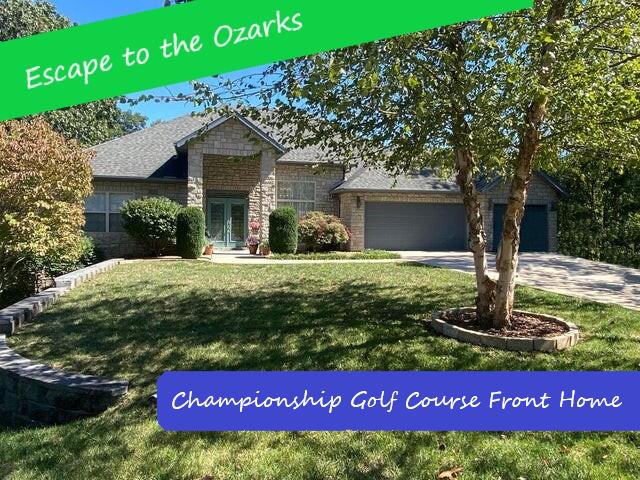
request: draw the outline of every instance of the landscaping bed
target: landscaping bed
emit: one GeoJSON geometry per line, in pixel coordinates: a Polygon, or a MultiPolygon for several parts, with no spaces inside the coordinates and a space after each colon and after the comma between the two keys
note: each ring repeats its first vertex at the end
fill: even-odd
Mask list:
{"type": "Polygon", "coordinates": [[[450,310],[442,313],[439,318],[450,324],[469,330],[476,331],[492,335],[521,338],[550,337],[560,335],[570,331],[569,325],[552,320],[545,316],[540,316],[533,313],[513,311],[512,327],[499,329],[495,328],[485,329],[479,324],[476,313],[474,309],[458,309],[456,310],[450,310]]]}
{"type": "Polygon", "coordinates": [[[225,265],[196,261],[140,262],[124,264],[78,287],[8,342],[12,348],[25,357],[62,368],[87,374],[129,380],[131,389],[124,401],[98,417],[46,429],[24,430],[0,430],[0,477],[14,480],[49,479],[186,479],[344,479],[434,479],[439,472],[462,467],[461,480],[525,479],[640,479],[640,433],[506,432],[243,432],[177,433],[162,431],[146,399],[156,391],[156,379],[167,370],[637,370],[640,363],[640,343],[637,338],[640,312],[574,299],[529,288],[518,288],[518,309],[555,315],[579,323],[583,337],[576,347],[553,356],[488,349],[447,338],[423,327],[424,313],[459,305],[472,305],[475,297],[473,278],[465,274],[406,263],[367,264],[225,265]]]}
{"type": "Polygon", "coordinates": [[[400,259],[401,255],[397,253],[380,250],[366,250],[359,252],[316,252],[289,254],[272,254],[271,258],[278,260],[372,260],[395,259],[400,259]]]}

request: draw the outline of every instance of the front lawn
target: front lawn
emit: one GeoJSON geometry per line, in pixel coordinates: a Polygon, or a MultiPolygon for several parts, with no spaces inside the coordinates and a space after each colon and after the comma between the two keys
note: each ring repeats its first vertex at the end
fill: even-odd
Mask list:
{"type": "Polygon", "coordinates": [[[321,252],[317,253],[311,252],[307,253],[287,254],[273,254],[270,258],[278,260],[371,260],[394,259],[400,259],[401,255],[397,253],[383,250],[363,250],[365,251],[353,252],[321,252]]]}
{"type": "Polygon", "coordinates": [[[425,370],[637,369],[640,365],[639,312],[587,302],[526,288],[520,289],[518,308],[559,315],[580,325],[585,338],[575,349],[559,354],[527,354],[482,349],[437,336],[423,328],[420,320],[434,309],[473,303],[472,276],[413,264],[341,264],[234,266],[194,262],[145,262],[125,264],[70,293],[66,298],[11,340],[11,345],[24,355],[72,370],[130,380],[131,392],[123,403],[99,417],[44,430],[0,431],[0,479],[198,479],[209,475],[214,479],[335,479],[340,478],[433,479],[439,470],[463,466],[462,479],[634,479],[640,477],[640,433],[514,433],[404,432],[210,433],[166,433],[159,428],[146,402],[160,373],[169,369],[288,370],[338,369],[425,370]]]}

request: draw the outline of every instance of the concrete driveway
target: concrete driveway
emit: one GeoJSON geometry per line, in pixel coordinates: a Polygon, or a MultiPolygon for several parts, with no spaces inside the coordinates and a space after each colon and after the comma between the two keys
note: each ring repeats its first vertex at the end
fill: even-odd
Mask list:
{"type": "MultiPolygon", "coordinates": [[[[549,291],[609,304],[615,304],[631,309],[640,310],[640,270],[550,253],[523,253],[520,258],[517,283],[549,291]]],[[[473,262],[471,252],[399,252],[404,259],[451,269],[473,274],[473,262]]],[[[495,255],[490,253],[489,258],[491,271],[495,274],[495,255]]]]}

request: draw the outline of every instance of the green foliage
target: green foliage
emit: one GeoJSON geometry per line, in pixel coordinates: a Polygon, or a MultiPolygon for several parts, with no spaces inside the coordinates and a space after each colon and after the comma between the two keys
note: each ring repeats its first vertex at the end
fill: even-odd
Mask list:
{"type": "Polygon", "coordinates": [[[344,249],[349,240],[349,234],[346,227],[338,217],[321,212],[309,212],[300,219],[298,227],[300,250],[315,252],[322,252],[340,250],[344,249]]]}
{"type": "Polygon", "coordinates": [[[574,158],[570,169],[555,173],[569,189],[571,196],[560,205],[559,214],[559,233],[560,251],[565,254],[632,267],[640,268],[640,167],[630,167],[623,170],[611,168],[607,160],[603,161],[596,158],[574,158]]]}
{"type": "Polygon", "coordinates": [[[130,236],[141,244],[147,253],[156,256],[166,253],[176,245],[176,223],[178,214],[182,208],[179,204],[165,197],[152,197],[130,200],[124,204],[121,210],[124,229],[130,236]]]}
{"type": "Polygon", "coordinates": [[[202,254],[205,243],[205,216],[201,208],[194,207],[185,207],[178,213],[176,227],[176,247],[177,252],[182,258],[195,259],[199,258],[202,254]]]}
{"type": "MultiPolygon", "coordinates": [[[[41,116],[52,126],[54,130],[69,139],[75,139],[85,146],[92,146],[141,128],[146,124],[146,118],[140,114],[122,111],[118,108],[116,99],[107,99],[45,113],[41,116]]],[[[66,28],[73,26],[71,21],[58,13],[51,2],[39,0],[0,0],[0,42],[66,28]]]]}
{"type": "Polygon", "coordinates": [[[394,259],[399,259],[401,258],[400,254],[381,250],[365,250],[360,252],[318,252],[291,254],[274,254],[271,258],[278,260],[355,260],[371,260],[394,259]]]}
{"type": "Polygon", "coordinates": [[[47,262],[75,264],[82,255],[82,227],[84,223],[84,198],[91,193],[91,171],[89,163],[91,153],[83,149],[74,141],[69,141],[51,129],[47,123],[40,120],[26,121],[12,121],[0,123],[0,291],[14,286],[19,275],[15,272],[27,272],[40,273],[37,267],[42,266],[46,270],[47,262]]]}
{"type": "Polygon", "coordinates": [[[297,212],[291,207],[283,207],[275,209],[270,215],[269,220],[269,242],[271,249],[274,253],[291,254],[296,252],[298,241],[298,219],[297,212]]]}

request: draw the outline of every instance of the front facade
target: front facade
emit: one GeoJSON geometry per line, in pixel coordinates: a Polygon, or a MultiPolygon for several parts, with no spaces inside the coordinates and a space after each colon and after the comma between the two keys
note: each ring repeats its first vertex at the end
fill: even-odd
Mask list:
{"type": "MultiPolygon", "coordinates": [[[[218,248],[242,248],[249,233],[249,221],[260,221],[262,238],[268,238],[268,217],[277,206],[292,206],[301,215],[309,211],[320,211],[339,216],[352,232],[351,249],[379,248],[391,250],[466,250],[467,234],[462,200],[455,183],[438,178],[427,172],[395,179],[381,170],[349,169],[326,161],[317,149],[290,150],[278,142],[277,134],[240,116],[214,118],[205,123],[195,117],[181,117],[97,146],[93,162],[95,194],[86,203],[87,231],[106,256],[135,256],[143,253],[123,230],[119,213],[121,205],[129,199],[152,196],[165,196],[183,205],[197,206],[205,212],[208,234],[218,248]]],[[[523,228],[523,249],[553,251],[557,250],[557,199],[564,192],[550,179],[542,174],[536,176],[531,187],[523,228]]],[[[479,186],[490,246],[499,235],[500,218],[509,190],[497,180],[479,186]]]]}

